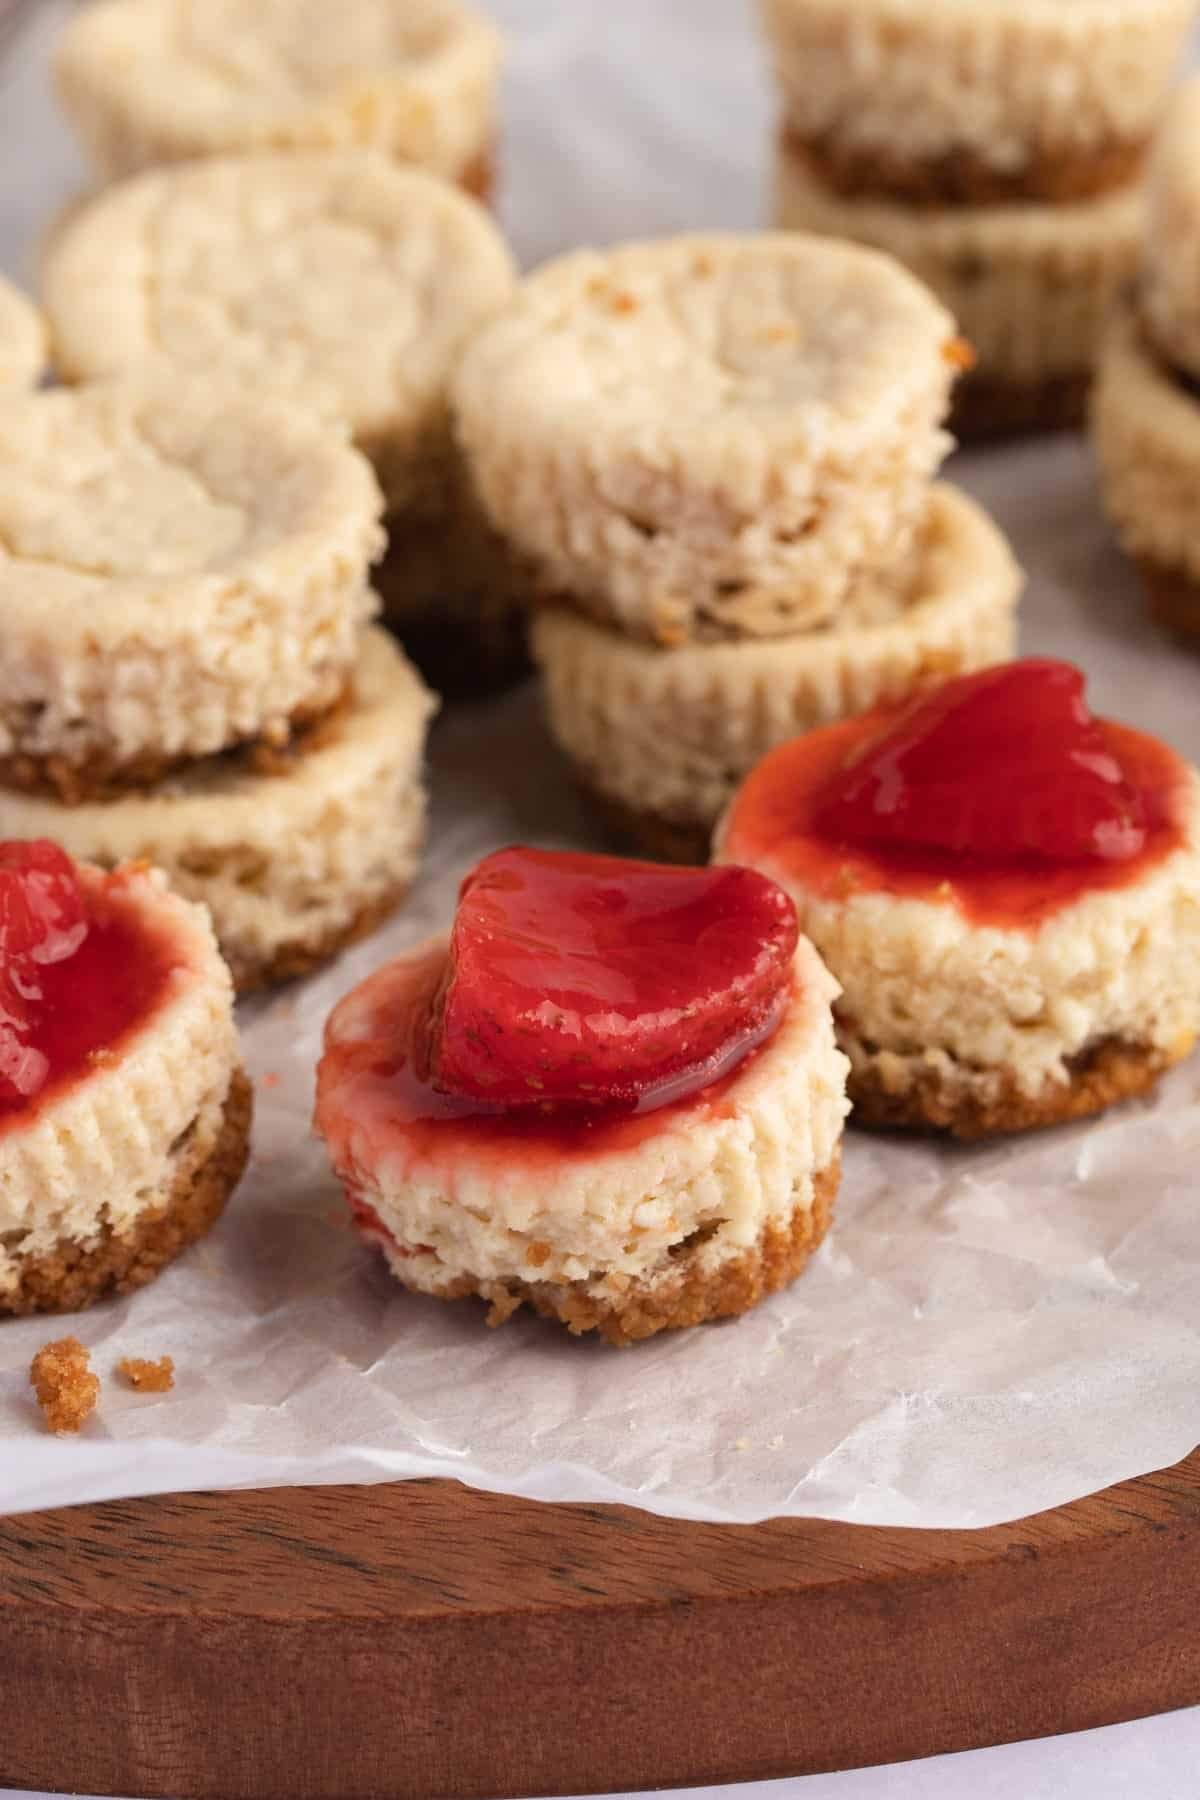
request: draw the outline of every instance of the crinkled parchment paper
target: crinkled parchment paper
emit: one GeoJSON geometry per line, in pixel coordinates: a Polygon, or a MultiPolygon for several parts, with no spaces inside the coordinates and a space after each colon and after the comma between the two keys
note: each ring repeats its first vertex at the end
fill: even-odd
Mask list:
{"type": "MultiPolygon", "coordinates": [[[[107,1386],[101,1410],[77,1442],[50,1440],[35,1419],[24,1371],[56,1322],[0,1323],[0,1510],[162,1490],[442,1474],[543,1499],[623,1499],[670,1515],[739,1520],[789,1513],[918,1526],[970,1526],[1005,1520],[1179,1459],[1200,1439],[1200,1060],[1176,1073],[1157,1098],[1089,1126],[995,1148],[951,1150],[850,1138],[835,1231],[802,1281],[746,1318],[617,1353],[522,1319],[493,1335],[473,1305],[444,1306],[403,1295],[344,1227],[338,1193],[307,1127],[321,1022],[332,1001],[375,964],[445,921],[459,875],[483,850],[510,839],[584,843],[586,827],[540,724],[533,695],[445,719],[434,742],[435,825],[426,873],[401,920],[321,977],[247,1017],[247,1053],[260,1086],[254,1167],[220,1229],[153,1288],[72,1321],[105,1376],[122,1354],[174,1355],[178,1387],[158,1400],[107,1386]]],[[[510,225],[527,261],[573,243],[691,226],[751,224],[760,214],[770,110],[748,14],[736,0],[511,0],[495,7],[514,32],[506,137],[510,225]]],[[[1200,758],[1200,666],[1154,636],[1104,531],[1086,449],[1064,442],[961,461],[953,473],[994,509],[1030,571],[1025,647],[1083,660],[1100,707],[1156,730],[1200,758]]],[[[77,178],[66,139],[49,117],[39,41],[0,92],[1,260],[18,271],[35,227],[77,178]]]]}

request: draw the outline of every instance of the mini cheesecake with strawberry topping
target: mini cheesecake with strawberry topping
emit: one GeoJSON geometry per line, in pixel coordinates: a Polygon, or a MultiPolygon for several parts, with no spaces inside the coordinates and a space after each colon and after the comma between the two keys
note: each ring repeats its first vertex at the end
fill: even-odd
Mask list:
{"type": "Polygon", "coordinates": [[[857,1123],[881,1127],[936,1129],[968,1139],[1080,1119],[1151,1088],[1164,1071],[1190,1053],[1200,1027],[1200,774],[1155,738],[1090,714],[1080,671],[1062,663],[1033,659],[958,679],[915,700],[797,738],[764,760],[742,787],[718,833],[717,858],[756,867],[788,889],[807,932],[843,989],[836,1008],[839,1038],[851,1061],[850,1093],[857,1123]]]}
{"type": "Polygon", "coordinates": [[[60,848],[45,840],[0,843],[0,1314],[76,1311],[108,1291],[142,1286],[216,1221],[246,1161],[251,1104],[233,1023],[232,986],[205,911],[170,894],[160,872],[130,864],[109,873],[73,863],[60,848]]]}
{"type": "Polygon", "coordinates": [[[794,1279],[826,1232],[838,1183],[847,1069],[832,1030],[835,983],[797,929],[794,907],[778,885],[749,869],[684,870],[599,856],[510,848],[487,857],[464,882],[452,931],[382,968],[341,1002],[328,1021],[315,1116],[364,1237],[380,1247],[404,1286],[446,1300],[477,1294],[490,1303],[489,1323],[500,1324],[524,1304],[580,1333],[595,1330],[616,1345],[744,1310],[794,1279]]]}

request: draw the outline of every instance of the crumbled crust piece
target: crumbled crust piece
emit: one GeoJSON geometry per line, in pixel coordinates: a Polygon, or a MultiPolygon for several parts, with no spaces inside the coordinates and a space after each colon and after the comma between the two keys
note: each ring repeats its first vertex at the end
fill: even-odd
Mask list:
{"type": "Polygon", "coordinates": [[[156,1360],[129,1357],[122,1359],[118,1365],[118,1371],[133,1388],[141,1392],[154,1393],[168,1392],[174,1388],[174,1363],[171,1356],[165,1355],[156,1360]]]}
{"type": "Polygon", "coordinates": [[[89,1351],[73,1336],[46,1343],[35,1355],[30,1366],[30,1379],[48,1429],[57,1436],[78,1432],[96,1406],[100,1391],[100,1380],[89,1368],[89,1351]]]}

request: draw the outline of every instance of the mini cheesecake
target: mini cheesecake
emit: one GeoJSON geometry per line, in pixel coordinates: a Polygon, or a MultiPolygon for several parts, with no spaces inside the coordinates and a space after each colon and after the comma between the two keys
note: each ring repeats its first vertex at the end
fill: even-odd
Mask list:
{"type": "Polygon", "coordinates": [[[894,260],[859,247],[795,233],[692,235],[577,252],[550,262],[525,279],[468,345],[451,384],[456,430],[477,493],[494,527],[529,571],[530,590],[648,643],[663,646],[785,637],[828,624],[846,601],[901,595],[914,571],[930,480],[952,445],[942,426],[964,353],[950,314],[894,260]]]}
{"type": "Polygon", "coordinates": [[[1089,714],[1080,674],[1068,665],[1034,660],[955,680],[930,695],[810,734],[778,749],[749,776],[717,834],[717,860],[755,866],[788,889],[802,924],[843,989],[836,1011],[839,1037],[851,1060],[850,1092],[858,1124],[933,1129],[970,1139],[1078,1119],[1151,1089],[1167,1068],[1190,1053],[1200,1026],[1200,775],[1155,738],[1089,714]]]}
{"type": "Polygon", "coordinates": [[[73,1311],[108,1292],[142,1286],[214,1224],[240,1177],[247,1156],[251,1103],[232,1018],[232,986],[204,911],[170,894],[161,873],[133,864],[109,873],[73,862],[49,841],[0,843],[0,1314],[73,1311]]]}
{"type": "Polygon", "coordinates": [[[385,966],[342,1001],[328,1021],[315,1116],[364,1238],[380,1247],[404,1287],[443,1299],[480,1295],[498,1325],[525,1304],[578,1334],[594,1330],[616,1345],[745,1310],[795,1277],[827,1230],[838,1181],[847,1063],[835,1046],[831,1007],[836,987],[810,944],[798,938],[792,905],[777,885],[746,869],[692,870],[516,848],[491,855],[465,880],[452,932],[385,966]]]}
{"type": "Polygon", "coordinates": [[[370,466],[337,426],[326,424],[300,404],[286,404],[211,376],[188,383],[178,372],[0,397],[0,775],[3,788],[54,794],[71,804],[145,786],[189,762],[256,741],[277,749],[341,700],[353,672],[362,627],[379,607],[368,580],[371,561],[382,548],[380,492],[370,466]]]}
{"type": "Polygon", "coordinates": [[[759,0],[783,100],[788,141],[816,164],[829,187],[848,196],[885,196],[918,207],[969,207],[1034,202],[1052,206],[1097,197],[1135,179],[1196,11],[1189,0],[802,0],[759,0]]]}
{"type": "Polygon", "coordinates": [[[254,149],[307,150],[369,145],[487,196],[492,187],[500,38],[487,18],[454,0],[357,0],[349,7],[329,6],[325,0],[99,0],[70,21],[58,47],[55,74],[59,96],[101,181],[152,166],[254,149]]]}

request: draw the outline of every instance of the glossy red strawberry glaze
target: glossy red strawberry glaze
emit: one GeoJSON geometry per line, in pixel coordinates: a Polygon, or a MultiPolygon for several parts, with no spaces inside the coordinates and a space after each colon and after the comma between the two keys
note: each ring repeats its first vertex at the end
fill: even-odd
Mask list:
{"type": "Polygon", "coordinates": [[[679,869],[606,857],[513,848],[487,857],[463,883],[451,938],[448,970],[431,1015],[428,1060],[432,1086],[446,1096],[494,1110],[647,1110],[711,1080],[714,1065],[760,1031],[790,979],[798,935],[794,907],[779,887],[751,869],[679,869]]]}
{"type": "Polygon", "coordinates": [[[1157,739],[1108,721],[1096,721],[1101,741],[1141,800],[1146,834],[1139,853],[1123,860],[1081,858],[1055,865],[1039,857],[1008,861],[920,845],[851,842],[831,836],[822,813],[834,783],[908,710],[897,706],[810,733],[769,754],[741,787],[726,827],[721,853],[729,859],[767,867],[780,881],[819,898],[845,899],[855,892],[882,893],[955,906],[974,924],[1029,930],[1089,893],[1131,887],[1185,842],[1181,802],[1192,780],[1187,765],[1157,739]]]}
{"type": "Polygon", "coordinates": [[[1086,707],[1083,675],[1069,664],[1032,658],[959,678],[910,703],[877,740],[836,775],[817,799],[814,823],[825,838],[867,848],[938,852],[991,865],[1060,865],[1092,860],[1125,861],[1141,853],[1153,822],[1149,810],[1152,800],[1127,779],[1099,724],[1086,707]]]}
{"type": "Polygon", "coordinates": [[[167,932],[148,923],[123,874],[80,880],[69,861],[54,846],[0,845],[0,1133],[26,1121],[91,1074],[99,1062],[122,1051],[165,996],[171,976],[181,960],[167,932]]]}
{"type": "Polygon", "coordinates": [[[447,943],[442,940],[384,967],[344,999],[328,1020],[325,1051],[318,1068],[315,1122],[348,1189],[359,1224],[370,1234],[384,1232],[361,1193],[387,1164],[393,1181],[421,1171],[452,1193],[457,1170],[484,1165],[494,1174],[502,1169],[520,1178],[552,1180],[565,1159],[627,1153],[663,1131],[736,1114],[735,1088],[766,1044],[794,991],[791,983],[753,1034],[736,1036],[699,1084],[686,1076],[677,1090],[659,1089],[652,1107],[636,1112],[590,1108],[563,1116],[524,1107],[505,1114],[439,1092],[414,1070],[411,1044],[447,971],[447,943]]]}

